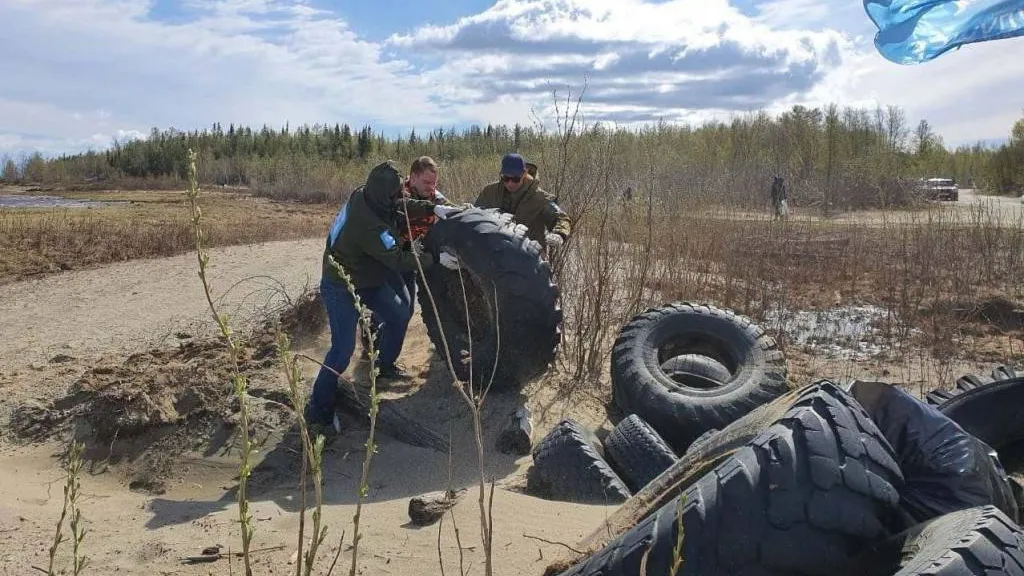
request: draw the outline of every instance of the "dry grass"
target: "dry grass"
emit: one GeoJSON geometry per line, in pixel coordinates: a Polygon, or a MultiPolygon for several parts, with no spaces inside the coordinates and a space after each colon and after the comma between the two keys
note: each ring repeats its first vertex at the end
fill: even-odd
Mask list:
{"type": "MultiPolygon", "coordinates": [[[[64,197],[122,203],[92,208],[0,209],[0,284],[63,270],[76,270],[118,261],[183,254],[195,248],[184,191],[147,191],[137,192],[103,191],[99,192],[61,192],[64,197]]],[[[334,206],[280,203],[236,193],[207,191],[202,213],[210,247],[322,236],[333,216],[334,206]]]]}
{"type": "MultiPolygon", "coordinates": [[[[903,381],[952,382],[958,361],[1015,362],[1024,354],[1024,248],[1024,220],[1008,221],[980,208],[907,213],[872,221],[823,221],[812,218],[784,223],[752,218],[735,219],[726,211],[647,210],[635,205],[628,208],[611,205],[582,220],[560,276],[567,324],[563,362],[576,378],[601,376],[619,326],[644,308],[677,299],[711,302],[746,314],[768,327],[792,356],[801,354],[800,347],[787,339],[787,318],[797,311],[868,305],[889,311],[877,324],[882,351],[875,365],[903,381]]],[[[802,360],[806,370],[796,370],[798,378],[811,376],[823,364],[812,355],[802,360]]],[[[818,322],[837,322],[822,315],[818,322]]],[[[839,332],[839,326],[824,329],[839,332]]]]}
{"type": "MultiPolygon", "coordinates": [[[[557,190],[574,223],[574,236],[556,263],[566,321],[561,367],[576,387],[585,382],[599,384],[607,373],[608,357],[619,328],[642,309],[675,300],[704,301],[751,316],[777,337],[794,362],[793,379],[846,376],[835,371],[857,374],[861,363],[899,382],[948,385],[970,361],[1016,362],[1024,356],[1024,283],[1024,213],[1000,207],[933,205],[822,216],[818,210],[798,207],[795,219],[772,223],[766,207],[761,211],[703,194],[683,177],[669,190],[659,160],[667,151],[638,148],[632,156],[646,161],[628,166],[612,148],[580,139],[587,127],[573,125],[569,114],[558,127],[561,145],[544,153],[547,188],[557,190]],[[835,361],[790,341],[790,320],[796,311],[820,311],[854,305],[877,306],[885,316],[874,323],[881,352],[866,360],[835,361]],[[621,194],[628,184],[634,188],[634,200],[625,203],[621,194]]],[[[839,324],[822,313],[817,322],[839,324]]],[[[838,325],[825,327],[825,332],[840,332],[838,325]]]]}
{"type": "MultiPolygon", "coordinates": [[[[1016,310],[1024,298],[1024,221],[1018,213],[1005,214],[978,206],[932,206],[823,215],[817,209],[797,207],[790,222],[772,223],[764,211],[704,192],[725,185],[678,178],[658,160],[667,152],[646,141],[624,157],[612,138],[594,136],[568,114],[557,130],[563,135],[533,154],[541,165],[541,185],[557,195],[574,222],[574,236],[555,263],[567,317],[560,366],[576,380],[603,376],[611,346],[619,327],[645,307],[679,299],[706,301],[736,310],[766,324],[787,347],[786,319],[793,311],[853,305],[878,305],[890,313],[881,327],[888,356],[921,363],[920,347],[936,358],[983,358],[1009,362],[1018,356],[1023,335],[1016,310]],[[624,204],[621,191],[633,186],[634,200],[624,204]],[[1002,311],[979,314],[970,311],[991,309],[998,300],[1002,311]]],[[[61,269],[73,269],[120,260],[178,254],[189,250],[192,242],[182,192],[67,192],[67,197],[134,201],[131,205],[95,209],[0,211],[0,283],[61,269]]],[[[208,191],[204,212],[211,246],[320,236],[336,210],[334,204],[283,204],[228,189],[208,191]]],[[[473,200],[481,187],[494,178],[499,155],[442,162],[440,187],[456,202],[473,200]]]]}

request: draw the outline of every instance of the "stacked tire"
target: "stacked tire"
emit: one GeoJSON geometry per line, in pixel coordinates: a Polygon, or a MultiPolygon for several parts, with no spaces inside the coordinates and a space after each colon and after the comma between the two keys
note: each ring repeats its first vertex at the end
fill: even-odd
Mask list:
{"type": "MultiPolygon", "coordinates": [[[[887,437],[873,417],[886,418],[885,412],[869,413],[851,392],[829,381],[819,381],[756,409],[707,439],[632,497],[575,549],[596,551],[571,565],[552,565],[546,574],[569,576],[637,576],[641,574],[804,575],[848,574],[852,576],[929,575],[956,576],[1006,574],[1024,576],[1024,532],[1014,519],[1015,512],[987,504],[941,510],[925,517],[908,517],[903,499],[942,478],[905,475],[903,468],[908,456],[895,451],[892,443],[904,440],[887,437]]],[[[912,449],[927,448],[928,438],[910,440],[922,443],[912,449]]],[[[962,471],[946,470],[951,480],[962,471]]]]}
{"type": "Polygon", "coordinates": [[[985,576],[993,575],[1024,576],[1024,530],[994,506],[982,506],[952,512],[915,526],[870,547],[855,559],[842,574],[853,576],[893,575],[898,576],[985,576]]]}
{"type": "Polygon", "coordinates": [[[565,419],[558,423],[554,428],[532,451],[533,464],[527,474],[527,488],[530,493],[551,499],[593,504],[609,504],[623,502],[632,495],[623,481],[605,460],[601,444],[594,434],[572,419],[565,419]]]}
{"type": "Polygon", "coordinates": [[[718,307],[688,303],[674,303],[645,311],[623,327],[613,349],[611,363],[613,398],[616,408],[625,415],[600,445],[592,431],[586,430],[577,422],[562,422],[537,445],[527,487],[534,494],[563,500],[613,503],[641,490],[678,460],[696,440],[706,441],[709,435],[787,391],[785,359],[773,339],[749,319],[718,307]],[[564,470],[569,461],[588,470],[582,477],[564,470]],[[572,437],[572,449],[565,442],[572,437]]]}
{"type": "Polygon", "coordinates": [[[610,541],[590,557],[560,573],[566,576],[664,574],[836,574],[867,545],[897,533],[900,529],[899,494],[903,479],[891,448],[865,413],[845,391],[830,382],[821,382],[779,400],[787,407],[781,416],[739,448],[729,451],[715,468],[695,478],[684,478],[674,487],[679,492],[610,541]]]}
{"type": "MultiPolygon", "coordinates": [[[[577,426],[575,445],[600,464],[589,482],[591,495],[599,491],[607,504],[608,485],[622,502],[597,529],[573,548],[590,552],[549,566],[547,576],[743,575],[959,576],[1005,574],[1024,576],[1024,532],[1019,525],[1021,491],[1014,492],[993,448],[1024,440],[1024,375],[1003,365],[988,378],[967,375],[944,397],[933,393],[923,402],[888,384],[856,382],[845,388],[825,379],[796,390],[788,390],[784,359],[772,339],[748,319],[714,307],[677,303],[645,312],[623,327],[612,354],[613,400],[624,416],[600,446],[594,435],[577,426]]],[[[541,449],[534,460],[555,460],[554,450],[541,449]]]]}
{"type": "Polygon", "coordinates": [[[676,453],[684,453],[694,441],[712,429],[721,429],[752,410],[778,397],[788,390],[786,362],[774,339],[750,319],[713,306],[681,302],[647,310],[622,327],[612,350],[611,371],[613,403],[625,416],[636,415],[650,425],[676,453]]]}
{"type": "Polygon", "coordinates": [[[938,388],[926,394],[925,398],[928,403],[936,406],[940,406],[955,397],[965,392],[979,388],[982,388],[994,383],[1024,377],[1024,373],[1018,373],[1015,367],[1007,365],[1000,365],[993,369],[989,376],[971,373],[965,374],[956,379],[954,386],[949,389],[938,388]]]}

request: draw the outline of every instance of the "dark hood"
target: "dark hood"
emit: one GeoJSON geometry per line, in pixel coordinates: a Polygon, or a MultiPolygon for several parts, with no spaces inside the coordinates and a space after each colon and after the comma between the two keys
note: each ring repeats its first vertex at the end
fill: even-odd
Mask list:
{"type": "Polygon", "coordinates": [[[370,172],[364,187],[364,197],[368,206],[377,216],[386,221],[392,221],[395,210],[396,201],[400,196],[402,188],[402,179],[401,174],[389,160],[376,165],[370,172]]]}

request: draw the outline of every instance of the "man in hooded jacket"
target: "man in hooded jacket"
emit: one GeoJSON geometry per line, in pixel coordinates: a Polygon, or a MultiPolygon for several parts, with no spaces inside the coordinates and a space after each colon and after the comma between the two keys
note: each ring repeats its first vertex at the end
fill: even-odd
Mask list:
{"type": "Polygon", "coordinates": [[[415,247],[411,250],[402,250],[399,243],[400,218],[404,219],[402,208],[412,217],[419,217],[432,211],[443,219],[449,210],[428,200],[403,199],[403,178],[389,160],[371,169],[365,184],[355,190],[336,216],[326,240],[322,263],[321,296],[327,310],[331,335],[331,345],[316,380],[304,414],[308,425],[317,432],[327,434],[340,432],[340,423],[335,414],[338,375],[346,370],[355,348],[356,328],[360,316],[347,285],[328,258],[332,256],[348,275],[363,305],[367,306],[381,322],[377,365],[380,379],[406,378],[407,374],[395,363],[401,352],[410,316],[409,293],[401,275],[417,270],[414,249],[424,269],[434,264],[433,256],[415,247]]]}

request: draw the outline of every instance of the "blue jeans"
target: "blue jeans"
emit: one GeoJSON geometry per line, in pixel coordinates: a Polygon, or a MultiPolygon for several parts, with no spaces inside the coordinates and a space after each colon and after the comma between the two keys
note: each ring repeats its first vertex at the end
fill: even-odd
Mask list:
{"type": "MultiPolygon", "coordinates": [[[[382,286],[356,290],[361,300],[383,324],[378,338],[379,346],[379,365],[385,367],[393,365],[401,352],[410,318],[409,297],[404,278],[396,273],[382,286]]],[[[346,370],[355,349],[355,338],[358,314],[352,297],[344,283],[337,283],[325,278],[320,283],[321,296],[326,308],[331,332],[331,346],[322,363],[341,374],[346,370]]],[[[305,413],[307,423],[317,422],[326,424],[331,422],[337,401],[338,376],[322,366],[315,381],[305,413]]]]}
{"type": "MultiPolygon", "coordinates": [[[[402,280],[405,286],[409,296],[409,318],[411,319],[414,314],[418,287],[416,279],[417,275],[417,271],[413,271],[402,276],[402,280]]],[[[383,321],[378,314],[374,312],[371,316],[372,325],[377,326],[383,321]]]]}
{"type": "Polygon", "coordinates": [[[409,296],[409,313],[410,319],[414,314],[417,292],[417,272],[413,271],[402,277],[409,296]]]}

